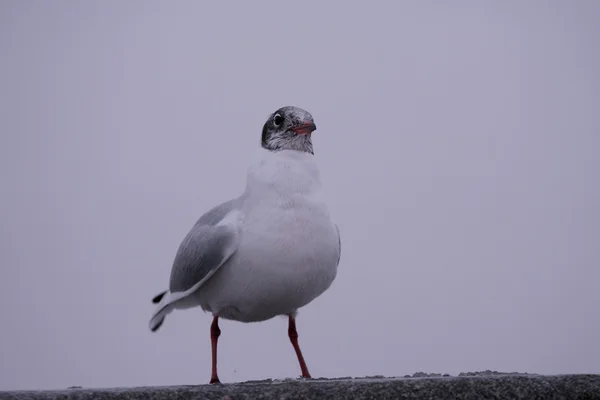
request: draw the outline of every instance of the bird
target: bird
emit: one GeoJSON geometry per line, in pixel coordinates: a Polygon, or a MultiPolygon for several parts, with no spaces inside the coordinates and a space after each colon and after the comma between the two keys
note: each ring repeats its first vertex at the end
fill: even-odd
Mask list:
{"type": "Polygon", "coordinates": [[[293,106],[284,106],[269,115],[262,128],[260,158],[247,169],[245,188],[239,196],[214,206],[198,219],[178,247],[172,265],[168,288],[151,299],[156,306],[149,322],[150,331],[156,332],[162,325],[170,311],[200,306],[203,311],[213,314],[210,329],[212,364],[209,384],[220,384],[217,369],[217,347],[220,334],[219,319],[248,323],[265,321],[281,315],[288,318],[288,335],[297,357],[303,379],[311,377],[299,345],[296,324],[298,309],[307,305],[330,288],[337,275],[342,245],[339,226],[333,222],[329,209],[323,197],[319,169],[315,161],[312,136],[317,127],[309,111],[293,106]]]}

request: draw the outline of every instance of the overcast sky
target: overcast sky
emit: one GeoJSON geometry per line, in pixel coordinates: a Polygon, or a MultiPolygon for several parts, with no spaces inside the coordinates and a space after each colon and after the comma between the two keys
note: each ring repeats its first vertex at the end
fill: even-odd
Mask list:
{"type": "MultiPolygon", "coordinates": [[[[313,377],[382,375],[399,376],[419,371],[449,373],[487,369],[547,374],[600,373],[600,113],[600,1],[521,1],[285,2],[33,1],[3,0],[0,9],[0,390],[208,383],[210,375],[209,315],[199,308],[173,312],[158,333],[148,331],[152,297],[167,287],[171,264],[178,245],[197,218],[215,204],[238,195],[244,188],[246,170],[258,153],[262,125],[269,114],[283,105],[296,105],[311,112],[318,127],[313,139],[327,200],[342,233],[342,257],[336,281],[327,292],[299,312],[300,343],[313,377]]],[[[218,371],[223,382],[300,376],[284,317],[256,324],[222,321],[218,371]]]]}

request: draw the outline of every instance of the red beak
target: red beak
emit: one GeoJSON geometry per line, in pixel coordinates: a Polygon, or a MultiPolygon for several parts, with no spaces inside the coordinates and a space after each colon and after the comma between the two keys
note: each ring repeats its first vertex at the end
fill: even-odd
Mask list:
{"type": "Polygon", "coordinates": [[[297,134],[307,134],[312,132],[316,130],[316,125],[312,122],[308,122],[310,123],[306,123],[289,128],[289,129],[297,134]]]}

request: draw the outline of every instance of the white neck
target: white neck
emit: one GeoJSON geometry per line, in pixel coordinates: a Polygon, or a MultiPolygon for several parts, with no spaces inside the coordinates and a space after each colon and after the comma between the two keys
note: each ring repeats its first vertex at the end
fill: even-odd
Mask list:
{"type": "Polygon", "coordinates": [[[262,155],[261,159],[249,169],[247,177],[247,187],[246,191],[269,190],[276,190],[282,193],[288,192],[299,193],[310,193],[319,191],[321,186],[319,171],[313,155],[307,152],[292,150],[283,150],[275,152],[265,150],[262,155]]]}

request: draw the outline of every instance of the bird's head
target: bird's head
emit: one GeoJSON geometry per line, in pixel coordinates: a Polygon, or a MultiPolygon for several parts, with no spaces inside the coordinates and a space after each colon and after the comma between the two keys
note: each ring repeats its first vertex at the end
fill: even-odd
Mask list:
{"type": "Polygon", "coordinates": [[[312,132],[316,130],[316,126],[310,113],[300,108],[291,106],[287,106],[279,109],[269,116],[263,127],[262,134],[262,147],[270,151],[291,150],[296,150],[314,154],[311,138],[312,132]]]}

